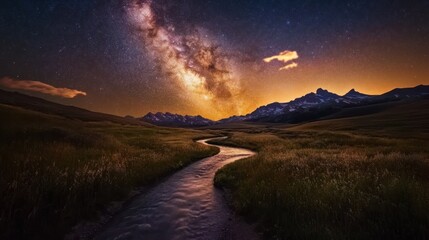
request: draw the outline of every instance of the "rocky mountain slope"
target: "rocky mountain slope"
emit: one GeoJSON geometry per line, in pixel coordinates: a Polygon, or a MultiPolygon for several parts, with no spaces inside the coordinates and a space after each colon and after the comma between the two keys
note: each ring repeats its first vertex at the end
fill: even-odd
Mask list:
{"type": "MultiPolygon", "coordinates": [[[[233,116],[217,121],[213,121],[200,116],[183,116],[178,114],[166,113],[150,113],[139,119],[156,125],[167,126],[190,127],[246,121],[251,122],[269,122],[296,123],[315,120],[329,117],[338,113],[346,109],[349,115],[353,115],[353,108],[357,108],[369,105],[400,101],[405,101],[429,96],[429,86],[420,85],[412,88],[397,88],[380,95],[370,95],[364,94],[352,89],[343,96],[333,93],[321,88],[317,89],[316,92],[312,92],[288,102],[284,103],[275,102],[258,108],[249,114],[240,116],[233,116]]],[[[356,114],[362,114],[358,110],[356,114]]]]}

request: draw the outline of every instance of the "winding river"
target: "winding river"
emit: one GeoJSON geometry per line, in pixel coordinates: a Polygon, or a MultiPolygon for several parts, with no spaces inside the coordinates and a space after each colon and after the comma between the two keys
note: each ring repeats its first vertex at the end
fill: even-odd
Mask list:
{"type": "Polygon", "coordinates": [[[177,239],[202,239],[206,240],[225,239],[254,239],[258,237],[248,225],[238,220],[230,210],[227,205],[221,191],[213,186],[213,179],[216,171],[225,165],[234,161],[254,155],[255,153],[246,149],[237,148],[208,144],[209,139],[197,141],[202,144],[219,147],[220,151],[217,155],[200,160],[177,172],[145,194],[135,198],[126,209],[117,214],[97,235],[94,239],[154,239],[159,240],[166,239],[170,240],[177,239]]]}

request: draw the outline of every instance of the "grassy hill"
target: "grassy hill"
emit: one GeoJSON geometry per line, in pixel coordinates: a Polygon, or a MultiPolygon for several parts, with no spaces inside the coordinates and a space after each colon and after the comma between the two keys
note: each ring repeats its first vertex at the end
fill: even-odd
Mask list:
{"type": "Polygon", "coordinates": [[[355,109],[351,109],[330,117],[330,119],[307,123],[289,128],[289,130],[318,130],[347,131],[356,132],[382,136],[413,137],[429,137],[429,99],[423,99],[417,101],[391,104],[393,103],[375,105],[362,107],[355,109]],[[353,113],[352,117],[349,116],[353,113]]]}
{"type": "Polygon", "coordinates": [[[0,89],[0,104],[10,105],[48,114],[57,115],[61,116],[65,118],[74,119],[78,119],[84,121],[109,122],[121,124],[125,124],[140,125],[150,126],[150,124],[143,122],[133,118],[128,118],[102,113],[95,112],[80,108],[72,106],[68,106],[52,102],[39,98],[30,96],[16,92],[12,92],[6,91],[0,89]]]}
{"type": "Polygon", "coordinates": [[[378,107],[376,111],[368,113],[367,109],[361,109],[366,115],[318,121],[294,126],[288,125],[268,124],[258,128],[253,125],[249,128],[233,126],[218,130],[230,133],[231,138],[217,142],[222,144],[247,147],[257,151],[258,155],[229,164],[217,172],[214,185],[228,190],[232,205],[237,212],[256,224],[267,239],[426,239],[429,234],[429,113],[429,100],[418,101],[378,107]]]}
{"type": "Polygon", "coordinates": [[[240,122],[215,125],[200,128],[200,129],[221,131],[225,134],[232,132],[243,132],[254,133],[267,132],[308,131],[341,131],[353,133],[385,136],[408,137],[416,138],[429,136],[429,126],[428,122],[429,116],[429,98],[409,101],[400,101],[376,104],[358,107],[346,108],[332,115],[327,116],[320,120],[298,124],[240,122]]]}
{"type": "Polygon", "coordinates": [[[236,123],[206,127],[199,130],[157,127],[132,119],[93,112],[74,107],[62,105],[16,93],[0,93],[0,191],[7,194],[0,194],[0,239],[59,239],[80,219],[94,219],[110,201],[123,199],[136,187],[149,185],[195,160],[216,153],[215,149],[195,143],[194,139],[221,134],[231,135],[222,144],[246,147],[259,151],[257,156],[227,165],[216,174],[215,184],[230,191],[232,205],[236,211],[257,224],[268,239],[422,239],[429,235],[429,161],[429,100],[377,104],[342,110],[324,120],[300,124],[236,123]]]}
{"type": "Polygon", "coordinates": [[[16,106],[0,104],[0,193],[0,239],[60,239],[78,220],[95,218],[110,201],[124,199],[136,187],[143,187],[153,183],[167,175],[200,158],[214,154],[217,150],[194,142],[193,140],[210,135],[201,131],[186,129],[161,128],[143,124],[119,117],[87,111],[72,107],[68,107],[28,97],[32,102],[21,101],[28,96],[17,95],[16,106]]]}

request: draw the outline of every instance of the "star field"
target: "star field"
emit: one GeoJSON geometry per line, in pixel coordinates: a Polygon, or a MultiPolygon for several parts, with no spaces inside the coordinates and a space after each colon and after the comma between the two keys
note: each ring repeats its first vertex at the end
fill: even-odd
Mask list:
{"type": "MultiPolygon", "coordinates": [[[[234,114],[245,113],[260,105],[276,101],[286,101],[321,87],[339,93],[344,93],[352,88],[372,95],[398,87],[408,87],[420,84],[429,84],[427,64],[429,60],[429,1],[309,1],[291,1],[271,0],[249,1],[147,0],[143,1],[125,0],[120,1],[82,0],[62,1],[46,0],[42,1],[20,0],[2,3],[0,10],[0,78],[7,77],[17,81],[24,80],[38,81],[57,87],[74,89],[87,93],[73,98],[63,98],[32,92],[25,92],[58,102],[115,114],[141,116],[148,112],[167,111],[185,114],[198,114],[216,119],[234,114]],[[191,61],[201,61],[190,53],[169,65],[159,59],[163,52],[149,46],[148,40],[137,31],[140,27],[130,20],[130,5],[151,2],[150,6],[157,29],[165,29],[171,39],[171,49],[185,46],[188,42],[176,40],[190,38],[197,30],[205,40],[196,45],[203,48],[209,45],[217,47],[216,54],[223,57],[222,63],[216,60],[219,67],[215,72],[202,61],[196,70],[196,64],[186,65],[191,61]],[[183,75],[170,73],[169,68],[183,63],[182,70],[191,67],[193,74],[200,75],[198,90],[180,87],[183,82],[172,80],[183,75]],[[295,60],[297,66],[278,71],[284,64],[277,61],[266,63],[262,60],[286,50],[298,52],[299,58],[295,60]]],[[[182,56],[186,52],[180,48],[175,54],[182,56]]]]}

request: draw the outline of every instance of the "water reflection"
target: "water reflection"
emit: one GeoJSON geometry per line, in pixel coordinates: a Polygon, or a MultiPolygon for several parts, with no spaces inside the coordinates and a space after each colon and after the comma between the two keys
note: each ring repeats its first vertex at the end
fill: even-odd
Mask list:
{"type": "MultiPolygon", "coordinates": [[[[128,208],[116,216],[95,239],[207,239],[220,239],[230,216],[230,212],[220,192],[213,185],[213,179],[216,171],[226,164],[253,155],[252,151],[244,149],[219,146],[220,150],[219,154],[201,160],[176,173],[144,195],[137,197],[128,208]]],[[[210,139],[198,141],[205,145],[210,139]]]]}

